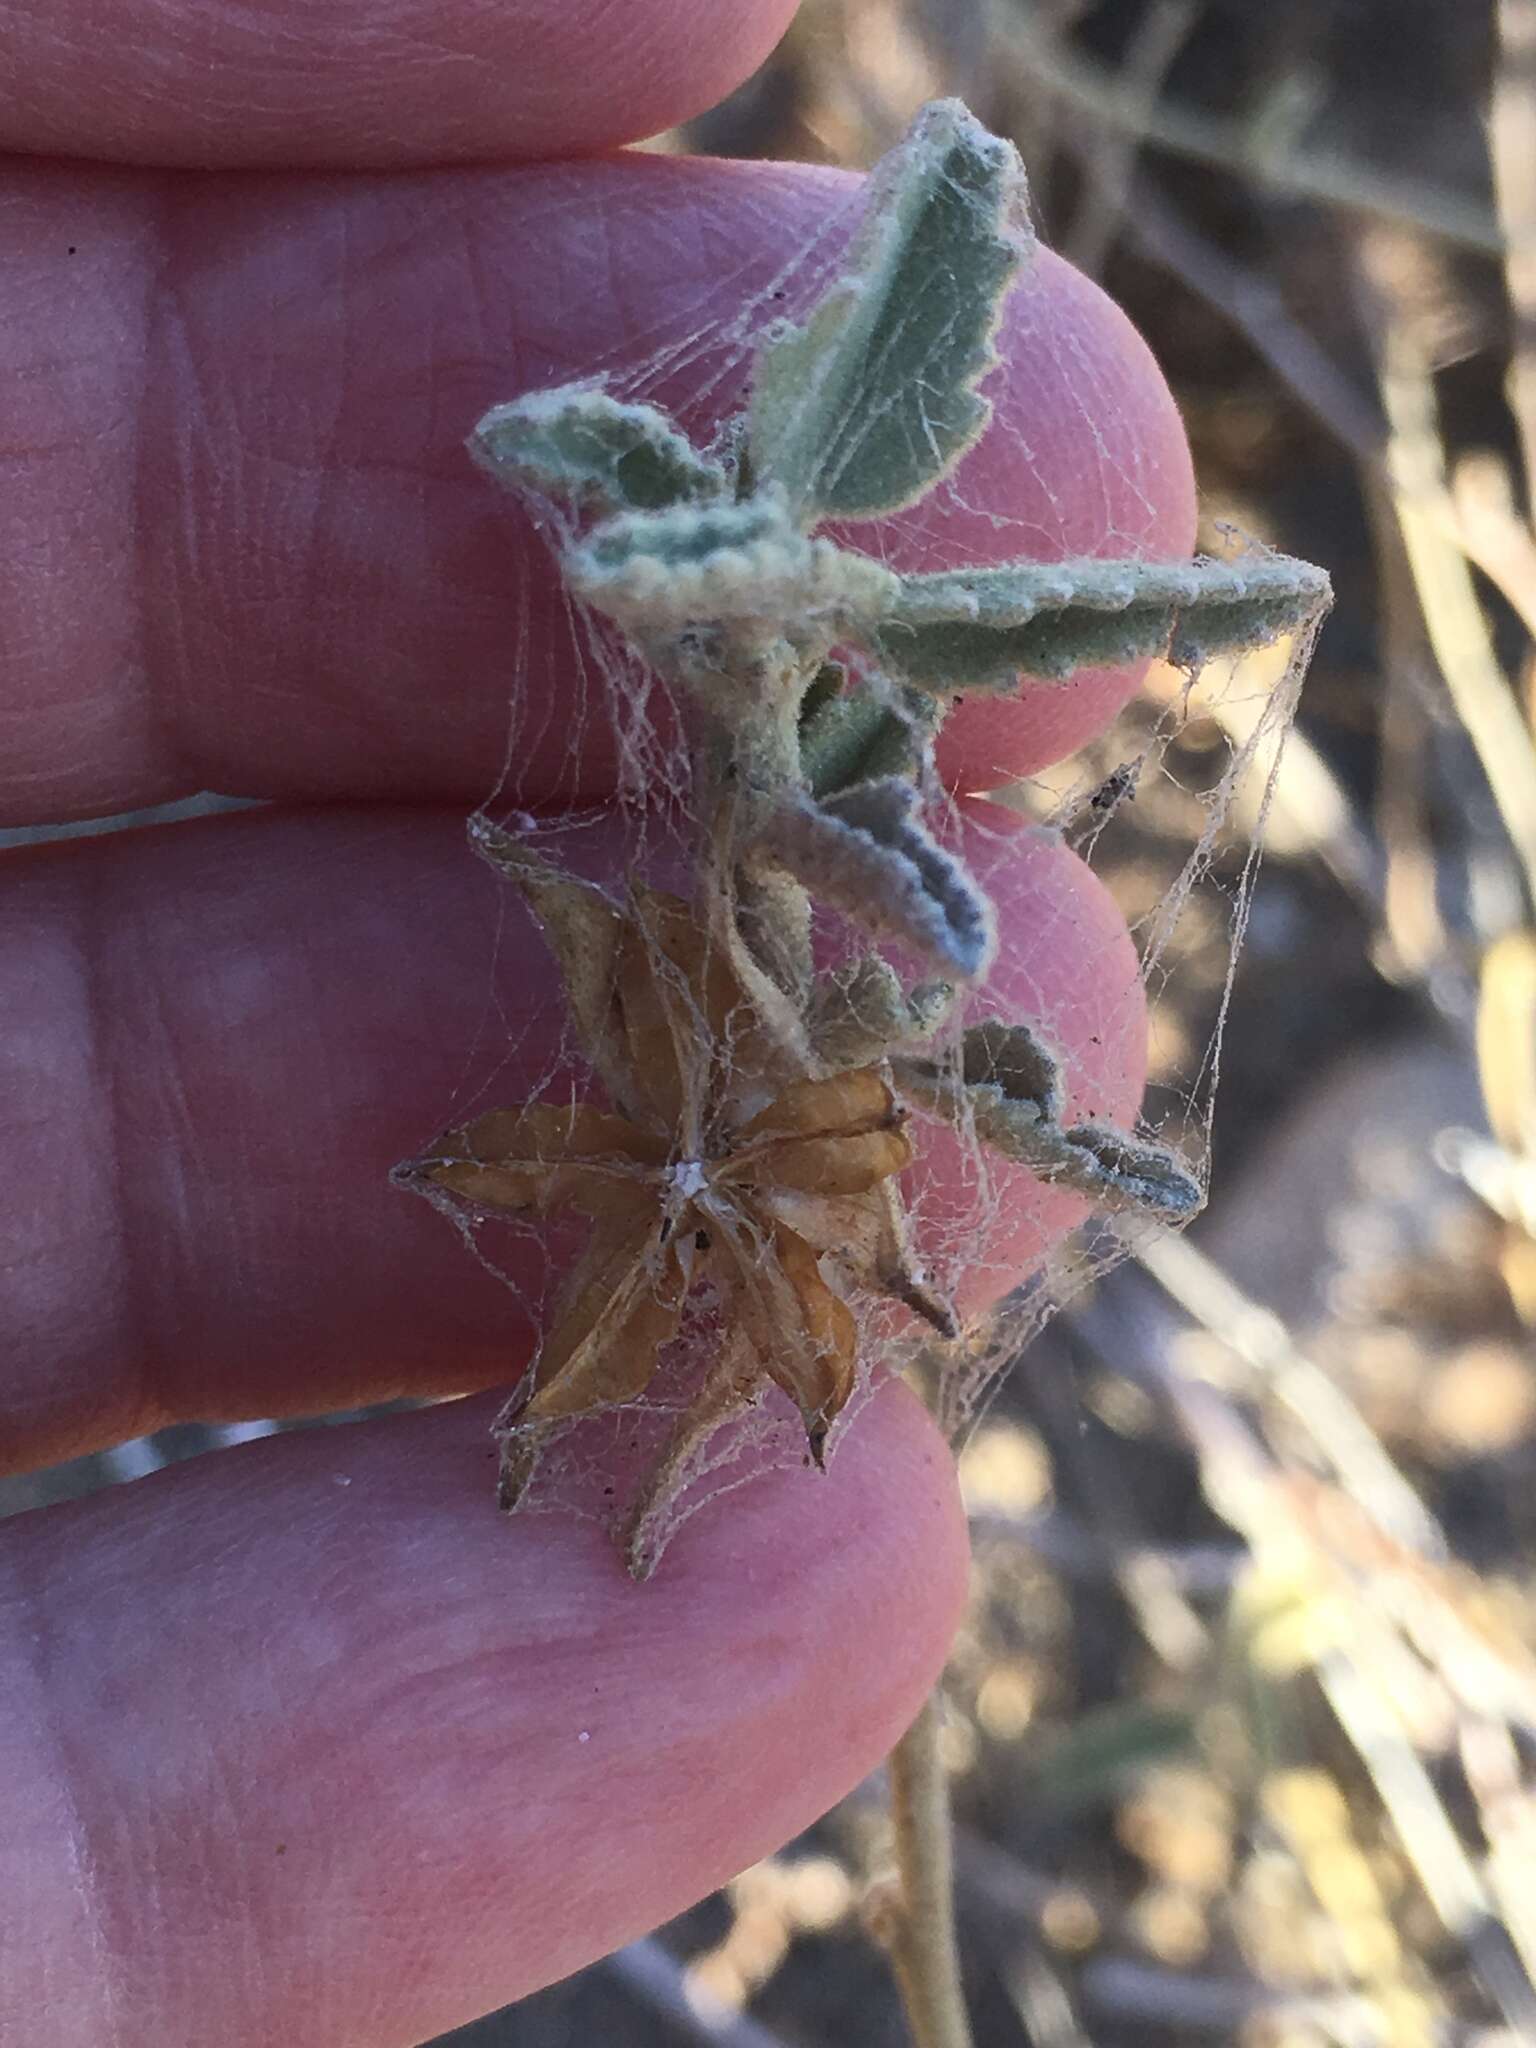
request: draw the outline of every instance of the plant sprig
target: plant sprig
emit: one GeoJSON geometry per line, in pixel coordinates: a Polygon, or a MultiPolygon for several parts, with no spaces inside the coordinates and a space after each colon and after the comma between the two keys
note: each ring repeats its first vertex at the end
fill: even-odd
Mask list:
{"type": "MultiPolygon", "coordinates": [[[[905,574],[818,531],[826,521],[874,520],[933,490],[986,428],[1002,304],[1034,252],[1018,155],[954,101],[929,106],[877,172],[843,272],[802,322],[773,325],[759,344],[747,411],[705,452],[656,407],[619,400],[596,382],[535,392],[487,413],[470,441],[475,460],[503,486],[567,508],[560,562],[572,591],[610,616],[681,696],[700,823],[692,904],[608,900],[479,826],[477,844],[527,896],[561,962],[574,1023],[615,1110],[644,1125],[665,1182],[654,1228],[671,1232],[681,1212],[665,1189],[686,1184],[694,1230],[713,1246],[742,1227],[723,1178],[743,1133],[776,1095],[859,1070],[888,1074],[897,1099],[954,1123],[977,1142],[1108,1209],[1185,1219],[1202,1200],[1197,1176],[1168,1148],[1102,1121],[1069,1121],[1060,1068],[1031,1019],[997,1018],[968,1030],[958,1046],[929,1050],[960,989],[981,986],[996,954],[995,917],[985,891],[929,821],[933,738],[958,698],[1161,652],[1188,665],[1304,627],[1327,602],[1327,578],[1297,562],[1075,560],[905,574]],[[827,1008],[810,953],[818,906],[861,925],[873,943],[827,1008]],[[637,1030],[677,1073],[672,1101],[636,1104],[637,1030]],[[922,958],[934,982],[906,989],[876,947],[891,941],[922,958]],[[703,1118],[696,1101],[712,1073],[725,1118],[703,1118]],[[647,1024],[636,1024],[637,974],[647,973],[647,1024]]],[[[636,1225],[629,1260],[597,1257],[568,1290],[564,1317],[503,1420],[504,1500],[518,1497],[548,1423],[632,1397],[647,1381],[663,1336],[633,1357],[640,1327],[671,1334],[689,1301],[692,1272],[636,1225]],[[609,1315],[592,1288],[630,1305],[609,1315]]],[[[890,1166],[878,1178],[885,1251],[851,1275],[809,1224],[810,1258],[758,1219],[742,1262],[789,1281],[810,1350],[837,1365],[796,1381],[814,1451],[853,1387],[842,1295],[851,1285],[920,1300],[890,1166]]],[[[402,1170],[409,1183],[472,1214],[594,1204],[592,1185],[540,1123],[549,1157],[527,1156],[532,1110],[494,1113],[402,1170]],[[495,1158],[500,1135],[524,1153],[495,1158]]],[[[849,1194],[858,1175],[830,1134],[815,1195],[849,1194]]],[[[781,1373],[765,1339],[737,1362],[739,1396],[781,1373]]],[[[739,1335],[756,1313],[739,1286],[727,1318],[739,1335]]]]}
{"type": "MultiPolygon", "coordinates": [[[[818,529],[877,519],[923,498],[985,431],[1003,301],[1034,253],[1018,155],[951,100],[928,107],[871,180],[867,210],[841,275],[803,321],[770,327],[757,349],[749,407],[706,451],[656,407],[619,400],[597,381],[536,392],[492,409],[470,440],[474,459],[504,488],[563,507],[560,565],[571,592],[609,617],[677,694],[690,745],[698,833],[689,900],[632,883],[623,902],[554,868],[483,818],[470,835],[540,920],[561,969],[573,1027],[609,1105],[536,1100],[451,1129],[397,1177],[461,1220],[575,1209],[592,1232],[531,1371],[500,1417],[502,1504],[516,1506],[547,1440],[579,1415],[643,1395],[663,1350],[700,1317],[712,1363],[631,1509],[625,1551],[636,1577],[655,1569],[674,1508],[714,1432],[772,1381],[798,1406],[814,1461],[859,1378],[855,1299],[886,1297],[951,1338],[958,1320],[915,1263],[898,1178],[915,1154],[914,1108],[1099,1208],[1182,1222],[1203,1200],[1199,1177],[1167,1146],[1104,1121],[1070,1117],[1062,1065],[1036,1020],[996,1015],[949,1032],[957,1001],[986,982],[997,944],[988,895],[929,818],[934,737],[958,699],[1160,654],[1186,666],[1309,628],[1329,602],[1326,576],[1290,559],[1029,562],[906,575],[818,529]],[[843,966],[817,972],[811,937],[821,907],[863,927],[869,943],[843,966]],[[909,986],[878,947],[889,941],[926,962],[928,978],[909,986]]],[[[903,1881],[889,1939],[923,2048],[955,2048],[965,2035],[950,1931],[935,1714],[904,1739],[895,1776],[903,1881]]]]}

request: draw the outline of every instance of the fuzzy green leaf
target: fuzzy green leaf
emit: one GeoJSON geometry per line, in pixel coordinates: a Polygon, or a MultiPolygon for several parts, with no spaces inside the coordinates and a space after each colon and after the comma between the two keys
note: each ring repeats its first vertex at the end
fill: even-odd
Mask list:
{"type": "Polygon", "coordinates": [[[817,1055],[832,1069],[865,1065],[883,1058],[898,1044],[912,1045],[932,1036],[952,1010],[957,990],[949,982],[926,982],[907,991],[892,967],[878,953],[868,953],[819,978],[813,1005],[810,1033],[817,1055]]]}
{"type": "Polygon", "coordinates": [[[605,511],[654,510],[681,502],[711,498],[726,490],[725,470],[697,453],[685,436],[658,410],[647,405],[623,403],[591,387],[568,386],[534,393],[491,409],[479,422],[468,444],[475,461],[503,486],[516,490],[533,490],[605,511]]]}
{"type": "Polygon", "coordinates": [[[1073,1189],[1104,1213],[1141,1212],[1169,1222],[1183,1222],[1198,1212],[1204,1197],[1198,1178],[1174,1150],[1094,1119],[1063,1127],[1063,1097],[1057,1061],[1031,1027],[993,1020],[965,1032],[958,1072],[929,1058],[906,1057],[893,1063],[898,1084],[915,1102],[965,1129],[1005,1157],[1034,1171],[1041,1179],[1073,1189]]]}
{"type": "Polygon", "coordinates": [[[639,560],[670,569],[693,570],[724,554],[747,557],[768,545],[792,552],[798,561],[808,562],[811,545],[788,520],[781,501],[755,496],[745,501],[673,506],[650,512],[620,514],[593,528],[580,558],[598,572],[621,572],[639,560]]]}
{"type": "Polygon", "coordinates": [[[867,682],[851,690],[819,691],[814,683],[801,708],[800,735],[801,766],[808,786],[816,796],[827,796],[866,780],[914,772],[921,764],[938,721],[939,708],[931,696],[911,690],[894,690],[867,682]]]}
{"type": "Polygon", "coordinates": [[[1284,557],[1249,561],[1198,560],[1171,563],[1077,560],[1051,565],[1025,563],[904,577],[887,613],[864,630],[867,642],[887,666],[910,683],[941,693],[961,689],[1011,689],[1019,676],[1062,681],[1084,668],[1117,664],[1164,653],[1191,670],[1213,656],[1263,645],[1322,616],[1331,596],[1325,573],[1284,557]]]}
{"type": "Polygon", "coordinates": [[[642,631],[674,628],[686,623],[737,620],[860,619],[879,615],[889,604],[898,578],[875,559],[839,548],[826,538],[809,538],[790,521],[781,491],[769,488],[740,503],[721,501],[618,514],[600,523],[564,557],[567,578],[574,592],[611,616],[642,631]]]}
{"type": "Polygon", "coordinates": [[[966,1085],[998,1087],[1011,1101],[1032,1103],[1047,1120],[1058,1121],[1064,1104],[1059,1062],[1052,1051],[1031,1025],[990,1019],[966,1029],[961,1042],[961,1073],[966,1085]]]}
{"type": "Polygon", "coordinates": [[[1204,1203],[1204,1189],[1191,1168],[1176,1151],[1106,1123],[1091,1121],[1067,1127],[1063,1135],[1075,1165],[1069,1183],[1088,1195],[1096,1207],[1107,1212],[1137,1210],[1170,1221],[1183,1221],[1195,1215],[1204,1203]]]}
{"type": "Polygon", "coordinates": [[[915,949],[947,975],[964,982],[980,979],[991,965],[996,941],[992,907],[962,864],[931,837],[918,814],[920,795],[911,781],[895,776],[862,782],[819,803],[800,791],[787,795],[765,823],[758,851],[796,877],[820,900],[843,911],[877,936],[887,936],[915,949]]]}
{"type": "Polygon", "coordinates": [[[991,410],[974,389],[995,362],[992,342],[1003,298],[1031,242],[1023,208],[1024,176],[1012,146],[989,134],[957,100],[932,103],[873,174],[864,221],[850,253],[850,267],[803,325],[769,338],[756,361],[749,441],[754,474],[783,486],[793,515],[806,527],[830,517],[861,518],[887,513],[922,496],[981,434],[991,410]]]}
{"type": "Polygon", "coordinates": [[[847,671],[839,661],[827,660],[820,665],[807,685],[801,698],[798,715],[802,739],[807,730],[812,727],[824,708],[842,695],[847,685],[847,671]]]}

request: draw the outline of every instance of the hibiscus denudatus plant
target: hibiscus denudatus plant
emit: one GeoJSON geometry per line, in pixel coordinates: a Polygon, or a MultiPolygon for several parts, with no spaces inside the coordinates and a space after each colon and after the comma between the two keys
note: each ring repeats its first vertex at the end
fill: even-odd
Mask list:
{"type": "MultiPolygon", "coordinates": [[[[676,1504],[716,1430],[772,1384],[798,1408],[814,1463],[859,1382],[861,1328],[885,1334],[891,1313],[920,1319],[941,1351],[967,1334],[913,1256],[901,1188],[922,1132],[947,1120],[975,1144],[1096,1206],[1183,1222],[1203,1200],[1198,1175],[1169,1147],[1104,1119],[1072,1117],[1062,1063],[1042,1021],[987,1005],[997,922],[986,892],[945,837],[932,743],[957,700],[1161,655],[1186,668],[1309,629],[1329,602],[1322,572],[1286,558],[1028,561],[906,575],[828,534],[911,506],[946,478],[985,428],[1001,306],[1033,250],[1017,154],[952,101],[931,105],[871,178],[863,222],[836,282],[807,317],[761,335],[746,408],[701,448],[655,406],[621,400],[597,380],[531,393],[486,414],[470,446],[494,480],[526,497],[556,539],[567,588],[613,623],[677,704],[688,745],[692,838],[680,894],[632,878],[622,899],[554,865],[484,815],[471,820],[471,844],[523,895],[556,957],[591,1093],[497,1108],[450,1129],[396,1175],[470,1229],[495,1216],[579,1215],[590,1233],[527,1375],[498,1418],[501,1505],[515,1508],[552,1433],[645,1395],[665,1350],[692,1328],[703,1363],[672,1435],[628,1510],[625,1556],[637,1579],[656,1568],[676,1504]],[[829,920],[858,940],[827,953],[829,920]]],[[[954,1929],[945,1778],[934,1698],[891,1753],[890,1776],[898,1882],[871,1893],[869,1920],[889,1950],[918,2048],[969,2048],[954,1929]]]]}
{"type": "Polygon", "coordinates": [[[623,901],[552,865],[481,816],[471,842],[525,896],[556,956],[595,1098],[498,1108],[446,1133],[397,1177],[466,1219],[576,1211],[591,1229],[530,1372],[499,1418],[502,1505],[517,1505],[552,1429],[644,1394],[664,1345],[704,1314],[713,1362],[633,1510],[626,1548],[637,1577],[654,1567],[663,1519],[701,1441],[769,1382],[795,1402],[815,1461],[858,1381],[858,1302],[884,1296],[952,1339],[960,1325],[913,1260],[900,1189],[920,1111],[1101,1207],[1185,1220],[1201,1203],[1199,1179],[1174,1152],[1129,1128],[1068,1118],[1059,1059],[1035,1020],[976,1011],[995,954],[995,916],[984,890],[933,824],[933,736],[958,698],[1161,654],[1186,667],[1305,628],[1327,604],[1327,578],[1291,559],[1030,562],[904,575],[819,530],[889,515],[932,491],[983,431],[1001,304],[1033,250],[1018,156],[953,101],[931,105],[871,179],[866,214],[840,277],[807,318],[761,337],[746,410],[701,449],[656,407],[617,399],[598,381],[536,392],[491,410],[471,438],[473,456],[498,483],[561,510],[561,568],[571,592],[614,622],[679,703],[691,758],[692,888],[677,896],[634,882],[623,901]],[[819,910],[863,932],[863,944],[830,966],[813,949],[819,910]],[[882,946],[923,967],[905,979],[882,946]]]}

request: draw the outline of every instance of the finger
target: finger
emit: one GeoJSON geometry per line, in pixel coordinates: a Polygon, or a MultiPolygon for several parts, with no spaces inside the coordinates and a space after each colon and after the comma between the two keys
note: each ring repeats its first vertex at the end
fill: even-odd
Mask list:
{"type": "Polygon", "coordinates": [[[0,91],[0,149],[163,165],[380,167],[586,152],[653,134],[705,110],[747,77],[767,55],[794,13],[793,0],[714,0],[706,36],[685,0],[523,0],[493,8],[467,0],[268,0],[257,9],[219,0],[8,0],[0,24],[6,59],[0,91]]]}
{"type": "MultiPolygon", "coordinates": [[[[460,443],[484,407],[529,389],[608,371],[628,390],[639,364],[659,365],[642,390],[702,432],[744,393],[748,327],[810,295],[856,212],[857,182],[804,169],[640,158],[602,163],[380,179],[162,179],[17,167],[0,220],[0,265],[9,311],[0,336],[0,448],[11,451],[0,507],[0,824],[126,810],[207,788],[266,797],[481,801],[507,761],[509,798],[535,808],[611,788],[618,772],[612,697],[529,525],[470,465],[460,443]],[[781,284],[788,259],[821,232],[819,261],[781,284]]],[[[913,562],[1112,552],[1171,556],[1188,552],[1194,515],[1188,458],[1176,413],[1146,350],[1117,309],[1058,260],[1043,255],[1014,296],[995,427],[936,501],[859,541],[913,562]]],[[[945,761],[962,787],[992,787],[1015,768],[1070,748],[1135,685],[1125,672],[960,715],[945,761]]]]}
{"type": "MultiPolygon", "coordinates": [[[[1188,556],[1194,546],[1196,517],[1193,475],[1183,428],[1154,360],[1138,334],[1089,279],[1046,255],[1051,290],[1018,291],[1010,305],[1008,387],[997,426],[979,454],[995,467],[969,483],[963,498],[1004,507],[1010,517],[981,524],[946,496],[934,500],[921,536],[922,566],[948,561],[1062,560],[1077,556],[1171,559],[1188,556]],[[954,520],[960,530],[945,533],[940,523],[954,520]]],[[[1015,695],[971,696],[956,706],[938,739],[938,764],[949,788],[992,791],[1063,759],[1107,728],[1140,686],[1147,663],[1082,670],[1065,684],[1024,683],[1015,695]]]]}
{"type": "MultiPolygon", "coordinates": [[[[1139,957],[1117,904],[1077,855],[994,805],[965,806],[969,829],[964,845],[964,861],[997,911],[1000,939],[998,963],[961,1017],[964,1023],[994,1018],[1027,1023],[1060,1060],[1066,1125],[1097,1118],[1128,1127],[1139,1113],[1146,1075],[1148,1017],[1139,957]]],[[[919,1244],[942,1291],[970,1318],[993,1306],[1036,1270],[1091,1212],[1086,1198],[1010,1164],[949,1127],[919,1118],[919,1157],[903,1183],[919,1244]]]]}
{"type": "MultiPolygon", "coordinates": [[[[400,813],[288,817],[258,812],[58,845],[12,858],[0,904],[0,977],[8,1006],[2,1227],[13,1253],[0,1308],[0,1465],[12,1468],[69,1456],[180,1419],[292,1415],[512,1382],[548,1318],[553,1253],[515,1226],[484,1240],[513,1287],[478,1266],[440,1216],[388,1185],[388,1172],[456,1119],[549,1090],[553,1059],[569,1029],[547,950],[512,893],[465,850],[461,818],[400,813]]],[[[992,863],[1004,945],[988,997],[1040,1019],[1069,1062],[1078,1113],[1126,1117],[1139,1097],[1145,1034],[1134,950],[1109,899],[1068,852],[1026,834],[992,863]]],[[[1016,1268],[1079,1212],[1039,1189],[1037,1207],[1020,1203],[1016,1268]]],[[[626,857],[611,829],[591,858],[595,870],[621,876],[626,857]]]]}
{"type": "Polygon", "coordinates": [[[499,1518],[488,1489],[483,1403],[250,1445],[7,1527],[0,1549],[0,1602],[16,1652],[0,1680],[0,1761],[10,1793],[0,1855],[8,1937],[0,1967],[0,2037],[142,2044],[215,2039],[231,2048],[405,2048],[560,1977],[673,1915],[804,1827],[879,1761],[937,1677],[965,1594],[965,1536],[948,1451],[909,1393],[889,1385],[863,1413],[827,1472],[772,1472],[692,1518],[643,1588],[627,1581],[602,1531],[560,1514],[499,1518]]]}

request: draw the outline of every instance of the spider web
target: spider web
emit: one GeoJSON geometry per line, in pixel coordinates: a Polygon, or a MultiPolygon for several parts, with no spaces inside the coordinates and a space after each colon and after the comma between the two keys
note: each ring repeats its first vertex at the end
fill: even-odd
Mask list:
{"type": "MultiPolygon", "coordinates": [[[[1232,974],[1250,909],[1264,811],[1309,651],[1305,636],[1191,677],[1160,664],[1108,729],[1061,746],[1052,766],[986,785],[987,805],[928,780],[927,817],[1004,907],[999,965],[925,1051],[952,1060],[960,1026],[994,1014],[1028,1022],[1061,1049],[1072,1114],[1107,1117],[1176,1146],[1204,1179],[1232,974]],[[1146,1049],[1149,1086],[1134,1073],[1146,1049]]],[[[538,555],[558,552],[578,531],[568,506],[537,498],[505,505],[508,563],[506,744],[476,815],[621,901],[628,876],[687,897],[696,851],[687,708],[610,623],[574,600],[538,555]]],[[[836,1485],[836,1444],[853,1429],[872,1378],[909,1367],[924,1381],[944,1430],[958,1442],[1040,1325],[1158,1225],[1132,1216],[1093,1218],[1083,1198],[1037,1180],[966,1134],[918,1116],[919,1157],[903,1183],[914,1242],[930,1282],[963,1310],[962,1339],[941,1343],[882,1304],[850,1300],[861,1321],[862,1386],[832,1433],[827,1477],[808,1470],[804,1485],[836,1485]]],[[[682,306],[645,352],[592,358],[581,378],[616,398],[661,405],[703,445],[728,439],[764,326],[813,306],[833,277],[859,211],[859,187],[835,180],[823,226],[776,269],[736,277],[730,314],[682,306]]],[[[546,943],[515,885],[503,888],[483,1029],[438,1128],[519,1103],[601,1097],[557,998],[546,943]]],[[[636,1494],[724,1341],[719,1305],[704,1288],[643,1397],[552,1437],[518,1512],[569,1511],[624,1528],[636,1494]]],[[[983,440],[912,512],[843,530],[847,543],[898,567],[933,566],[1071,553],[1034,490],[1027,511],[1010,512],[996,477],[1042,474],[1033,423],[1000,410],[983,440]],[[964,536],[961,545],[925,546],[933,534],[964,536]]],[[[468,1248],[507,1288],[509,1374],[550,1327],[584,1234],[580,1224],[451,1215],[468,1248]]],[[[769,1468],[808,1466],[803,1424],[788,1400],[771,1388],[700,1449],[658,1526],[657,1549],[690,1517],[769,1468]]],[[[1152,484],[1115,472],[1128,516],[1101,554],[1148,554],[1152,484]]],[[[1057,362],[1058,379],[1076,385],[1088,448],[1108,472],[1114,464],[1091,422],[1099,398],[1092,366],[1057,362]]],[[[833,960],[856,943],[841,920],[817,910],[818,956],[833,960]]],[[[1025,685],[1049,723],[1078,686],[1025,685]]],[[[1028,318],[1004,354],[1032,346],[1028,318]]]]}

